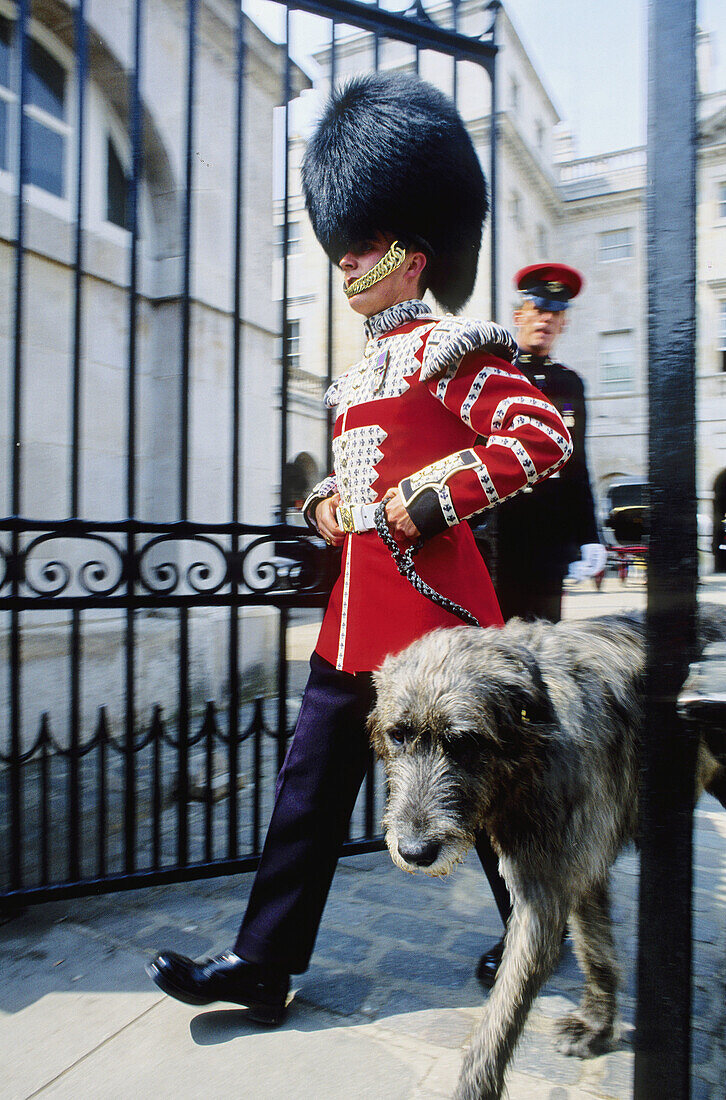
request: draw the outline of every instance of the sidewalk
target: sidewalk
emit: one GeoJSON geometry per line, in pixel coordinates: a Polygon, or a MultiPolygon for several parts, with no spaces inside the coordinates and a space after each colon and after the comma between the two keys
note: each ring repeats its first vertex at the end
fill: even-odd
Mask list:
{"type": "MultiPolygon", "coordinates": [[[[232,1007],[193,1008],[164,997],[144,974],[144,962],[165,946],[196,956],[223,949],[231,943],[252,881],[249,875],[50,904],[30,909],[0,926],[0,1095],[6,1100],[34,1097],[103,1098],[186,1098],[264,1100],[436,1100],[452,1096],[466,1040],[479,1019],[484,998],[473,975],[476,957],[501,933],[495,906],[474,856],[444,880],[401,874],[386,853],[343,859],[337,872],[310,971],[295,980],[295,994],[285,1024],[274,1030],[260,1028],[232,1007]]],[[[629,850],[616,864],[613,879],[614,920],[623,973],[621,1042],[615,1052],[584,1062],[555,1053],[552,1023],[579,999],[580,977],[569,940],[558,969],[538,999],[508,1077],[509,1100],[579,1100],[631,1096],[636,933],[637,859],[629,850]]],[[[694,1100],[724,1100],[726,1078],[726,814],[713,799],[703,798],[696,815],[694,913],[694,1100]]],[[[611,586],[603,593],[577,588],[566,596],[566,616],[581,617],[638,605],[644,591],[611,586]]],[[[726,603],[726,584],[708,579],[700,598],[726,603]]]]}

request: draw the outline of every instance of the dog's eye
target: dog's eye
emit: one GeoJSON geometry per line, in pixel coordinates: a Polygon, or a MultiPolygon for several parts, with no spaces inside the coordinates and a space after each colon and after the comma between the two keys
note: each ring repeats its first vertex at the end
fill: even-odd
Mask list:
{"type": "Polygon", "coordinates": [[[406,725],[398,725],[400,726],[393,727],[388,731],[388,735],[391,741],[400,746],[413,739],[413,731],[406,725]]]}

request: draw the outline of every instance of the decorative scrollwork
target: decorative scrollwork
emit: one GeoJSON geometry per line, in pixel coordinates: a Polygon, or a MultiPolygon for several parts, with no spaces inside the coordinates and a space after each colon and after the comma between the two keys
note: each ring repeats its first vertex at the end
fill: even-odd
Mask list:
{"type": "Polygon", "coordinates": [[[211,537],[200,534],[186,536],[165,534],[152,539],[139,551],[137,559],[139,581],[148,592],[160,595],[169,595],[186,586],[194,593],[209,595],[218,592],[228,581],[228,551],[211,537]]]}
{"type": "Polygon", "coordinates": [[[46,597],[69,593],[73,590],[92,596],[107,596],[113,594],[121,585],[124,575],[123,553],[111,539],[96,533],[86,533],[70,536],[63,533],[51,533],[41,534],[29,543],[22,556],[24,567],[24,582],[34,594],[46,597]],[[87,546],[90,542],[97,550],[96,556],[89,559],[87,546]],[[55,552],[51,555],[45,556],[50,548],[55,552]],[[85,544],[86,550],[82,553],[85,544]]]}

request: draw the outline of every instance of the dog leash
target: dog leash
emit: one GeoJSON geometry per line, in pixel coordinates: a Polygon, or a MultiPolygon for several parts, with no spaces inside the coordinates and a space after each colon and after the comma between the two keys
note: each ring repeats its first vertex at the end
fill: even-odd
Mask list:
{"type": "Polygon", "coordinates": [[[385,500],[382,500],[375,512],[375,523],[378,534],[391,553],[400,575],[404,576],[419,593],[445,610],[455,615],[468,625],[481,627],[480,623],[471,612],[437,591],[425,582],[416,571],[413,559],[423,545],[422,539],[403,552],[398,546],[389,529],[385,513],[385,500]]]}

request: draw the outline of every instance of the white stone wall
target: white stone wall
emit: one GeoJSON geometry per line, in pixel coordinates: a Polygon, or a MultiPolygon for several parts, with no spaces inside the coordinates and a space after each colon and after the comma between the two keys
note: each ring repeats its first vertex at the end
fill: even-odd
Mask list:
{"type": "MultiPolygon", "coordinates": [[[[141,194],[137,350],[138,375],[137,516],[165,524],[179,518],[179,478],[181,361],[182,225],[185,178],[186,4],[179,0],[147,0],[145,12],[141,91],[145,117],[145,176],[141,194]]],[[[195,522],[223,522],[231,519],[232,345],[237,6],[232,0],[204,0],[199,7],[193,159],[188,517],[195,522]]],[[[106,142],[110,133],[122,160],[129,157],[127,105],[133,6],[130,0],[91,0],[88,7],[90,69],[85,136],[79,515],[92,520],[117,520],[126,516],[129,234],[105,221],[106,142]]],[[[22,409],[22,514],[51,521],[70,516],[74,223],[75,105],[72,10],[58,0],[35,5],[31,32],[68,67],[67,193],[63,200],[29,187],[26,205],[22,409]]],[[[241,436],[240,519],[266,525],[277,516],[279,489],[279,304],[272,292],[274,247],[272,118],[282,96],[284,53],[248,21],[244,93],[243,235],[240,412],[241,436]]],[[[68,614],[52,610],[24,615],[24,736],[35,736],[38,714],[50,709],[60,735],[65,726],[68,614]]],[[[0,171],[0,447],[6,474],[0,481],[0,513],[8,514],[14,287],[15,179],[0,171]]],[[[103,611],[84,614],[84,730],[101,702],[108,702],[113,722],[121,719],[123,617],[103,611]]],[[[176,619],[138,614],[139,705],[174,704],[175,676],[170,674],[176,619]]],[[[195,697],[223,698],[227,687],[225,613],[194,612],[196,639],[190,672],[195,697]]],[[[275,612],[255,609],[245,613],[243,664],[248,670],[262,663],[267,677],[276,657],[275,612]]],[[[304,73],[292,67],[295,93],[308,83],[304,73]]]]}

